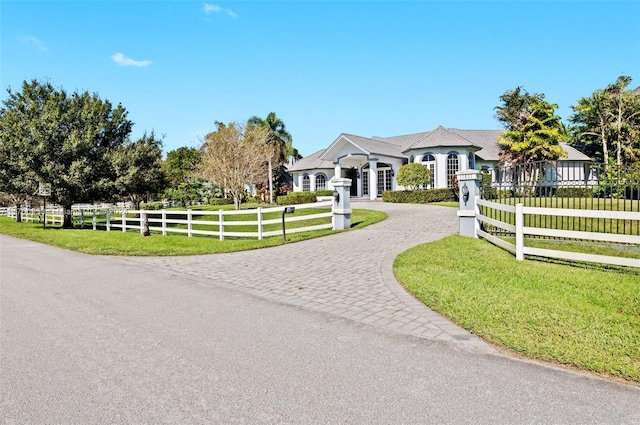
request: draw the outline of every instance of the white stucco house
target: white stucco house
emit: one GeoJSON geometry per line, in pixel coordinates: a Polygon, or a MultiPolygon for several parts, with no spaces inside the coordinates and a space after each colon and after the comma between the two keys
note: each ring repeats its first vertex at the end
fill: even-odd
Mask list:
{"type": "MultiPolygon", "coordinates": [[[[351,197],[375,199],[381,196],[383,191],[405,189],[397,184],[395,174],[401,166],[410,162],[422,163],[432,170],[434,177],[433,188],[446,188],[451,186],[452,177],[456,172],[471,169],[479,169],[492,170],[498,163],[500,148],[496,140],[504,130],[463,130],[439,126],[432,131],[393,137],[365,137],[343,133],[328,147],[301,159],[288,168],[293,180],[293,191],[311,191],[332,189],[331,179],[335,177],[348,178],[352,180],[351,197]]],[[[581,173],[588,168],[584,166],[591,162],[590,158],[567,144],[561,144],[569,156],[560,160],[581,173]]]]}

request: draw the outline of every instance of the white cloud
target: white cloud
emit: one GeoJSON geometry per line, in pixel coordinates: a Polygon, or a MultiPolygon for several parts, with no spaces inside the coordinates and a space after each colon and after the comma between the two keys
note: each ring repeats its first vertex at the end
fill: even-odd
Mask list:
{"type": "Polygon", "coordinates": [[[111,56],[111,58],[113,61],[119,65],[124,66],[145,67],[150,65],[152,62],[147,60],[143,61],[137,61],[133,59],[127,57],[121,53],[117,53],[111,56]]]}
{"type": "Polygon", "coordinates": [[[38,50],[41,52],[48,52],[49,50],[44,44],[41,40],[33,36],[25,36],[23,37],[22,38],[22,42],[33,46],[38,50]]]}
{"type": "Polygon", "coordinates": [[[203,9],[206,14],[215,13],[225,13],[229,16],[235,18],[238,16],[230,9],[220,7],[220,6],[208,3],[204,3],[203,9]]]}

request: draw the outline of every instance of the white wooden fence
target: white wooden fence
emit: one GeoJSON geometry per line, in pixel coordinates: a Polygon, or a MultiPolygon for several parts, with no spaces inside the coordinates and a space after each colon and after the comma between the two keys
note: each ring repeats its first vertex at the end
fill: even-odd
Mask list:
{"type": "MultiPolygon", "coordinates": [[[[190,210],[183,211],[169,210],[121,210],[117,212],[110,211],[106,221],[106,231],[118,229],[124,232],[131,229],[138,229],[141,233],[145,230],[143,223],[146,217],[150,231],[156,231],[164,235],[168,233],[181,233],[189,236],[198,235],[217,236],[221,241],[226,237],[237,237],[256,238],[261,240],[265,237],[275,236],[283,234],[283,229],[265,231],[264,227],[269,225],[282,223],[282,217],[270,219],[265,219],[265,215],[276,213],[283,214],[285,224],[295,222],[332,217],[332,201],[295,205],[296,210],[314,208],[328,208],[327,212],[294,216],[284,214],[285,206],[263,208],[259,207],[251,210],[224,210],[212,211],[190,210]],[[228,220],[224,217],[244,215],[256,216],[255,220],[228,220]],[[237,231],[232,229],[238,226],[255,226],[256,231],[237,231]],[[193,225],[211,227],[211,230],[195,229],[193,225]],[[138,217],[130,217],[132,213],[138,217]],[[176,227],[172,225],[182,225],[182,227],[176,227]]],[[[322,224],[291,228],[286,228],[287,234],[333,228],[333,222],[322,224]]]]}
{"type": "MultiPolygon", "coordinates": [[[[42,223],[46,215],[46,224],[54,225],[58,224],[62,225],[64,218],[64,209],[61,207],[52,206],[54,207],[47,207],[46,214],[43,214],[43,210],[40,208],[21,208],[21,214],[22,220],[26,222],[35,222],[42,223]]],[[[72,213],[76,218],[78,216],[83,228],[87,218],[91,218],[95,213],[101,211],[101,209],[96,207],[86,207],[84,206],[80,208],[74,206],[72,209],[72,213]]],[[[0,209],[0,216],[4,215],[14,219],[17,217],[17,209],[14,207],[5,207],[0,209]]]]}
{"type": "MultiPolygon", "coordinates": [[[[122,232],[137,230],[143,233],[145,229],[144,221],[147,221],[149,231],[163,234],[174,233],[185,234],[190,237],[196,235],[217,236],[221,241],[226,237],[262,238],[283,235],[282,220],[287,234],[334,228],[332,219],[326,223],[289,228],[286,224],[333,217],[333,200],[314,203],[295,205],[295,210],[314,209],[327,209],[327,211],[301,215],[284,214],[285,206],[281,206],[243,210],[222,210],[212,211],[190,210],[130,210],[121,208],[115,209],[104,209],[93,207],[74,208],[72,212],[76,222],[80,221],[80,227],[102,228],[111,231],[117,230],[122,232]],[[237,230],[238,226],[252,226],[256,231],[237,230]],[[251,216],[246,219],[230,219],[231,216],[251,216]],[[264,230],[268,226],[278,230],[264,230]],[[268,216],[273,217],[275,212],[278,218],[264,218],[268,216]]],[[[47,208],[46,215],[47,224],[62,224],[64,209],[57,207],[47,208]]],[[[30,209],[22,208],[22,221],[42,223],[44,217],[40,209],[30,209]]],[[[6,209],[5,214],[16,219],[16,207],[6,209]]]]}
{"type": "Polygon", "coordinates": [[[489,201],[476,197],[476,215],[477,222],[476,233],[480,236],[503,248],[515,254],[517,260],[523,260],[525,255],[608,264],[640,268],[640,259],[629,258],[529,247],[525,246],[524,242],[527,235],[615,243],[640,246],[640,236],[609,233],[564,230],[525,226],[525,215],[535,215],[567,217],[578,217],[640,221],[640,212],[630,212],[595,210],[530,207],[524,206],[524,204],[508,205],[489,201]],[[503,211],[515,215],[515,224],[507,223],[481,214],[481,207],[503,211]],[[485,223],[515,234],[515,245],[481,229],[480,223],[485,223]]]}

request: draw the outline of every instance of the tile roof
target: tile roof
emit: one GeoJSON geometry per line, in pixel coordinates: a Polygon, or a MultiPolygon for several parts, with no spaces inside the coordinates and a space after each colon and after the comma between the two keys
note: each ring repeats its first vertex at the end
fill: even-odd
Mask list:
{"type": "Polygon", "coordinates": [[[402,158],[406,156],[402,152],[401,146],[389,142],[385,140],[381,140],[348,134],[343,133],[342,136],[355,145],[371,155],[379,155],[392,156],[402,158]]]}
{"type": "Polygon", "coordinates": [[[323,149],[305,157],[297,161],[293,165],[289,166],[287,171],[299,171],[312,169],[327,168],[333,168],[334,166],[332,161],[323,160],[319,157],[326,151],[323,149]]]}
{"type": "Polygon", "coordinates": [[[561,162],[563,160],[590,161],[593,160],[588,156],[576,149],[566,143],[560,143],[561,147],[567,152],[568,156],[567,158],[560,158],[561,162]]]}
{"type": "MultiPolygon", "coordinates": [[[[408,152],[414,150],[425,150],[438,147],[472,147],[477,149],[475,153],[478,158],[488,161],[499,161],[501,149],[496,140],[505,130],[464,130],[439,126],[433,131],[390,137],[382,137],[376,136],[369,138],[346,133],[342,133],[332,144],[330,148],[319,151],[300,160],[291,167],[288,171],[297,171],[318,168],[333,168],[333,160],[326,160],[324,156],[340,140],[345,139],[368,155],[380,155],[404,158],[408,157],[408,152]]],[[[590,161],[589,157],[566,143],[560,143],[569,156],[560,160],[590,161]]]]}

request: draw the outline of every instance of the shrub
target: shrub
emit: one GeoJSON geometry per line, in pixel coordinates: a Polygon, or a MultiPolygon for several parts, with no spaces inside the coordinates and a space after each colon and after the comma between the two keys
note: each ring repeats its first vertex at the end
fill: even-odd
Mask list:
{"type": "Polygon", "coordinates": [[[233,198],[213,198],[209,200],[210,205],[218,206],[221,205],[228,205],[233,204],[233,198]]]}
{"type": "Polygon", "coordinates": [[[277,197],[277,205],[291,205],[300,204],[313,203],[317,201],[316,193],[310,192],[290,192],[286,195],[277,197]]]}
{"type": "Polygon", "coordinates": [[[577,197],[581,198],[590,197],[593,191],[593,189],[585,187],[560,187],[555,190],[555,195],[558,197],[577,197]]]}
{"type": "Polygon", "coordinates": [[[161,203],[141,203],[140,205],[140,209],[143,210],[159,210],[163,207],[161,203]]]}
{"type": "Polygon", "coordinates": [[[423,204],[437,202],[457,201],[457,197],[453,189],[449,188],[445,189],[438,189],[416,190],[411,191],[407,190],[403,191],[384,191],[382,198],[384,202],[397,203],[419,203],[423,204]]]}
{"type": "Polygon", "coordinates": [[[319,190],[315,192],[317,196],[332,196],[333,194],[333,190],[319,190]]]}
{"type": "Polygon", "coordinates": [[[419,163],[410,163],[404,165],[399,168],[397,176],[397,181],[399,185],[406,187],[410,190],[422,188],[427,186],[433,182],[433,174],[427,167],[419,163]]]}

